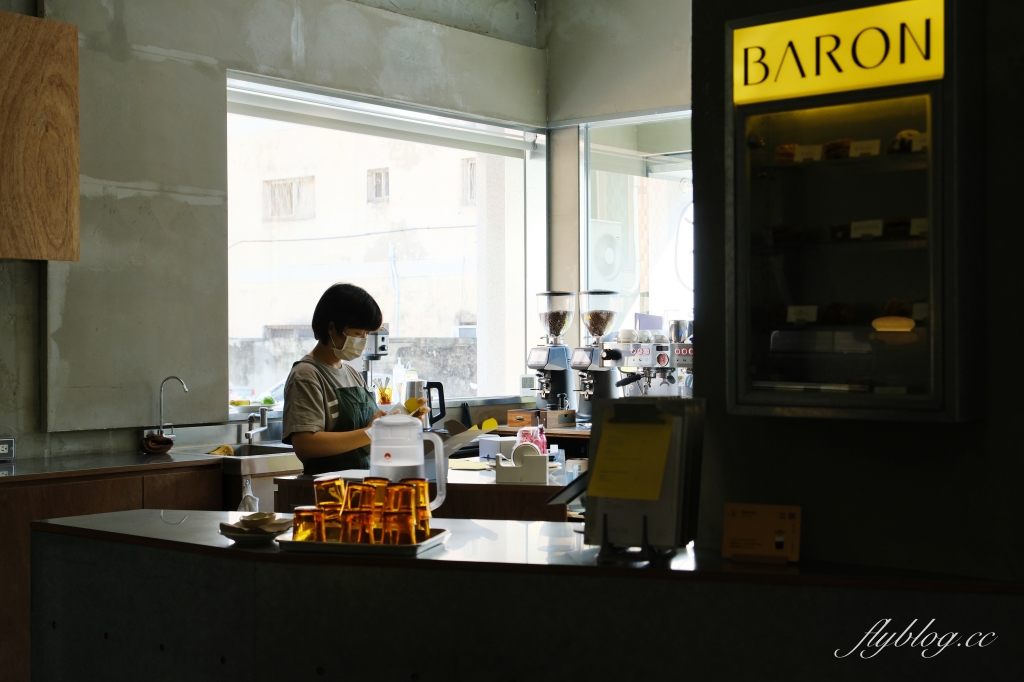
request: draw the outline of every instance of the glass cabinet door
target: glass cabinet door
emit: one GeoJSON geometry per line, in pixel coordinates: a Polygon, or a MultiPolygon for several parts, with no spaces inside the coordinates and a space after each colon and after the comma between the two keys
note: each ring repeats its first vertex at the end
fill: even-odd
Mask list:
{"type": "Polygon", "coordinates": [[[742,130],[738,200],[738,395],[740,403],[837,407],[932,407],[938,399],[936,294],[937,250],[931,93],[879,100],[740,115],[742,130]]]}

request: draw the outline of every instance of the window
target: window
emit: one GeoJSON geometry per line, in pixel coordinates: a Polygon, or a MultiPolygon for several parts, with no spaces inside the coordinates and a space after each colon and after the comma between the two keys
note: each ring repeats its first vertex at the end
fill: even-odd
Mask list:
{"type": "Polygon", "coordinates": [[[264,220],[300,220],[315,218],[314,177],[304,177],[278,180],[269,180],[263,182],[263,196],[264,220]]]}
{"type": "Polygon", "coordinates": [[[615,323],[621,328],[633,328],[637,313],[661,316],[664,328],[674,319],[692,319],[694,300],[693,192],[691,154],[690,117],[686,114],[611,123],[593,124],[580,128],[586,147],[587,169],[587,209],[583,229],[585,262],[583,286],[588,289],[606,289],[622,293],[622,314],[615,323]]]}
{"type": "Polygon", "coordinates": [[[448,399],[520,395],[520,376],[526,372],[527,340],[542,336],[533,306],[535,294],[546,289],[546,166],[543,135],[322,95],[229,78],[227,127],[228,173],[229,381],[234,397],[255,398],[278,393],[292,365],[316,345],[309,325],[316,302],[328,285],[347,281],[367,289],[379,303],[390,332],[390,353],[372,366],[375,376],[392,375],[397,363],[416,368],[419,378],[442,382],[448,399]],[[315,215],[284,233],[261,220],[261,197],[251,190],[272,174],[315,178],[322,190],[315,215]],[[390,198],[391,174],[402,191],[390,198]],[[232,109],[244,94],[246,105],[232,109]],[[361,183],[364,175],[368,186],[364,197],[361,183]]]}
{"type": "Polygon", "coordinates": [[[367,171],[367,202],[387,202],[389,199],[389,171],[386,167],[381,169],[372,169],[367,171]]]}
{"type": "Polygon", "coordinates": [[[462,160],[462,205],[474,205],[476,201],[476,158],[466,158],[462,160]]]}

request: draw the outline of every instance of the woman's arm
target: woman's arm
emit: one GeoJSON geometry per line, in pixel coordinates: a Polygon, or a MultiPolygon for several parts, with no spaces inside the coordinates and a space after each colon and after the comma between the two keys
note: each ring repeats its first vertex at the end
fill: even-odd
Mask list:
{"type": "MultiPolygon", "coordinates": [[[[365,428],[344,432],[296,432],[291,435],[291,441],[295,454],[302,459],[308,459],[331,456],[346,452],[370,444],[370,440],[367,431],[376,419],[387,414],[383,411],[377,411],[371,418],[370,422],[365,428]]],[[[420,402],[421,406],[413,416],[422,417],[426,412],[425,399],[421,397],[420,402]]]]}
{"type": "Polygon", "coordinates": [[[307,459],[337,455],[370,444],[370,439],[367,433],[367,428],[344,432],[329,432],[325,431],[313,432],[297,432],[292,434],[291,439],[295,454],[302,459],[307,459]]]}

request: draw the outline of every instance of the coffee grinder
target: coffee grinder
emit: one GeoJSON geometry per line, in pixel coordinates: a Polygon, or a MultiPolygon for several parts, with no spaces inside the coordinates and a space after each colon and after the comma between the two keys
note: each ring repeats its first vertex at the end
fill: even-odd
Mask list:
{"type": "Polygon", "coordinates": [[[586,346],[573,349],[570,366],[579,373],[579,404],[576,415],[577,423],[590,422],[592,417],[591,400],[596,399],[620,397],[620,391],[616,385],[620,375],[616,366],[602,366],[601,362],[603,349],[602,338],[614,325],[619,305],[618,292],[599,290],[579,292],[579,304],[581,319],[590,336],[590,343],[586,346]]]}
{"type": "Polygon", "coordinates": [[[570,350],[564,343],[563,334],[571,324],[575,308],[575,294],[571,292],[552,291],[537,294],[538,313],[547,333],[543,345],[532,348],[528,353],[527,367],[536,371],[537,381],[537,408],[554,410],[565,409],[576,409],[573,372],[570,366],[570,350]]]}

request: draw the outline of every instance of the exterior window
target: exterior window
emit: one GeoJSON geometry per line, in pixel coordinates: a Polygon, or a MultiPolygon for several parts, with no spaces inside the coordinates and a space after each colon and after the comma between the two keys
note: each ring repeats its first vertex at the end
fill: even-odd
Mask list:
{"type": "Polygon", "coordinates": [[[389,199],[389,168],[373,169],[367,171],[367,202],[387,202],[389,199]]]}
{"type": "Polygon", "coordinates": [[[461,203],[464,205],[472,205],[476,203],[476,158],[466,158],[462,160],[462,199],[461,203]]]}
{"type": "MultiPolygon", "coordinates": [[[[535,152],[524,154],[525,132],[500,129],[492,130],[492,154],[433,142],[448,140],[424,134],[419,140],[338,129],[333,125],[320,127],[231,113],[227,114],[228,168],[229,390],[233,398],[260,399],[267,394],[280,401],[284,382],[293,363],[315,347],[310,322],[318,297],[333,283],[350,282],[367,290],[379,304],[390,335],[388,354],[373,364],[374,377],[390,376],[394,382],[411,368],[423,379],[442,382],[448,399],[519,395],[527,350],[526,340],[540,336],[533,295],[544,288],[546,242],[543,203],[536,207],[523,198],[545,196],[544,137],[536,136],[535,152]],[[315,175],[322,191],[315,218],[281,230],[261,220],[260,183],[273,173],[292,176],[315,175]],[[399,171],[402,191],[390,199],[390,167],[399,171]],[[365,173],[367,183],[365,199],[357,183],[365,173]],[[533,241],[527,260],[526,235],[533,241]]],[[[266,182],[265,213],[277,219],[298,214],[307,186],[312,217],[312,177],[266,182]]],[[[437,127],[441,134],[462,121],[437,127]]],[[[358,357],[350,365],[363,369],[358,357]]]]}
{"type": "Polygon", "coordinates": [[[274,221],[279,220],[300,220],[311,219],[315,217],[314,177],[295,178],[263,181],[264,220],[274,221]]]}
{"type": "MultiPolygon", "coordinates": [[[[586,260],[585,279],[587,288],[617,291],[621,294],[623,307],[616,323],[621,328],[634,328],[638,314],[661,317],[664,328],[674,319],[692,319],[694,302],[693,185],[691,157],[690,116],[686,114],[678,117],[616,123],[593,124],[586,130],[588,210],[584,226],[586,260]]],[[[644,324],[655,323],[649,317],[644,324]]]]}

